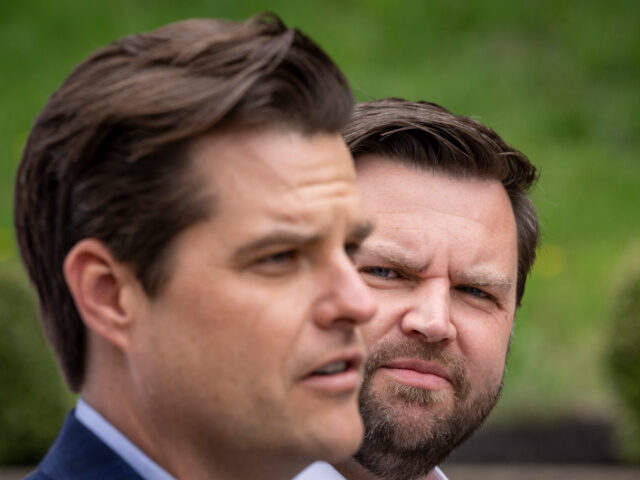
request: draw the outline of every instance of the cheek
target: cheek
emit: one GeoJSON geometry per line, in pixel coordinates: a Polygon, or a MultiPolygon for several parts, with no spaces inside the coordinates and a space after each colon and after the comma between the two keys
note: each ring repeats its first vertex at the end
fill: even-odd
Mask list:
{"type": "Polygon", "coordinates": [[[274,323],[274,307],[266,301],[262,301],[257,291],[255,296],[227,284],[231,288],[218,289],[197,287],[177,289],[171,292],[171,296],[156,309],[159,322],[158,329],[163,329],[163,338],[173,344],[165,345],[173,350],[176,355],[181,354],[186,362],[190,362],[196,370],[212,371],[222,372],[235,369],[245,370],[253,357],[262,362],[263,352],[273,348],[272,342],[281,334],[274,323]],[[274,331],[269,335],[269,329],[274,331]]]}
{"type": "Polygon", "coordinates": [[[288,375],[295,366],[295,361],[303,354],[306,347],[303,343],[310,335],[307,329],[313,329],[308,296],[303,292],[280,292],[264,288],[241,289],[239,284],[233,295],[226,295],[216,313],[217,337],[216,342],[231,355],[241,369],[248,369],[247,378],[253,378],[255,382],[276,383],[275,376],[282,377],[288,375]]]}
{"type": "Polygon", "coordinates": [[[467,361],[467,365],[475,381],[479,379],[492,379],[498,383],[503,375],[512,322],[505,323],[490,318],[471,322],[457,329],[458,343],[467,361]]]}

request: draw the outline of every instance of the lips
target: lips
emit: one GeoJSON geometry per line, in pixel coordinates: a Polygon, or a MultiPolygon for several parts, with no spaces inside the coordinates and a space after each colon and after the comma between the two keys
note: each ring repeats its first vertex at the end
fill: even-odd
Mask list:
{"type": "Polygon", "coordinates": [[[302,383],[309,387],[331,393],[341,393],[355,391],[359,389],[362,378],[362,368],[364,353],[358,348],[329,356],[326,360],[319,361],[311,368],[310,372],[301,379],[302,383]]]}
{"type": "Polygon", "coordinates": [[[312,375],[329,375],[344,372],[349,368],[350,364],[348,361],[340,360],[329,364],[313,372],[312,371],[312,375]]]}
{"type": "Polygon", "coordinates": [[[399,359],[385,363],[378,368],[379,371],[391,377],[400,383],[428,390],[440,390],[452,387],[452,379],[447,369],[434,362],[420,360],[418,359],[399,359]]]}

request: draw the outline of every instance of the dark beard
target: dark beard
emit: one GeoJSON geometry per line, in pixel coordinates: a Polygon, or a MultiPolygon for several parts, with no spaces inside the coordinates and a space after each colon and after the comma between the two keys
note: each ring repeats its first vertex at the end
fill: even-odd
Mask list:
{"type": "Polygon", "coordinates": [[[404,344],[380,349],[369,358],[360,397],[360,407],[365,427],[365,436],[361,447],[355,458],[361,465],[377,476],[386,480],[413,480],[426,475],[474,432],[483,422],[498,400],[502,386],[502,381],[490,391],[474,396],[463,368],[458,362],[446,355],[442,348],[429,344],[404,344]],[[453,407],[445,413],[430,412],[428,407],[447,400],[451,393],[430,391],[398,383],[382,395],[372,391],[371,378],[377,368],[392,359],[400,357],[418,358],[439,363],[448,369],[455,392],[453,407]],[[416,411],[420,414],[407,414],[416,411]]]}

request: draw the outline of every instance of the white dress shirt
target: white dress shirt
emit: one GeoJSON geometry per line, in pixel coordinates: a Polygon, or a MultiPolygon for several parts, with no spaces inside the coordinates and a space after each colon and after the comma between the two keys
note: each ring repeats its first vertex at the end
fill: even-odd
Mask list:
{"type": "MultiPolygon", "coordinates": [[[[347,480],[329,464],[325,462],[315,462],[295,476],[293,480],[347,480]]],[[[449,480],[437,466],[422,480],[449,480]]]]}
{"type": "Polygon", "coordinates": [[[177,480],[167,472],[150,458],[120,432],[95,410],[80,398],[76,404],[75,413],[76,419],[92,432],[103,442],[108,446],[145,480],[177,480]]]}

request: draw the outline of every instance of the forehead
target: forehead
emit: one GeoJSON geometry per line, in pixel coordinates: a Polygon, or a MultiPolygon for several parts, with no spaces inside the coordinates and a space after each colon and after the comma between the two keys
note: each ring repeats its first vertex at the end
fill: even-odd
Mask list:
{"type": "Polygon", "coordinates": [[[288,223],[305,221],[321,213],[326,215],[330,209],[359,210],[359,201],[355,185],[355,172],[352,159],[341,137],[337,134],[320,133],[307,136],[294,131],[275,129],[231,129],[206,136],[195,143],[191,150],[195,173],[201,176],[205,191],[214,199],[215,218],[222,216],[240,222],[250,214],[256,213],[255,222],[261,218],[288,223]]]}
{"type": "Polygon", "coordinates": [[[339,134],[321,132],[309,135],[285,128],[240,128],[228,127],[197,139],[190,148],[190,155],[194,160],[196,168],[209,170],[214,169],[219,174],[235,174],[242,175],[254,170],[275,169],[280,171],[285,180],[290,169],[294,175],[309,173],[323,168],[332,175],[338,174],[352,182],[355,177],[353,163],[345,144],[339,134]]]}
{"type": "Polygon", "coordinates": [[[400,162],[376,155],[367,155],[357,159],[358,187],[362,195],[366,214],[374,220],[376,229],[368,245],[378,245],[378,250],[387,252],[394,251],[400,252],[407,261],[411,260],[425,267],[432,264],[437,253],[439,259],[448,258],[448,269],[462,271],[474,264],[480,265],[488,262],[511,274],[517,262],[515,222],[510,202],[505,190],[499,182],[477,179],[457,179],[443,174],[409,168],[400,162]]]}
{"type": "Polygon", "coordinates": [[[387,203],[389,212],[402,213],[403,210],[409,213],[417,212],[422,214],[429,212],[447,214],[455,216],[463,216],[471,220],[495,226],[508,226],[511,222],[513,215],[510,202],[504,188],[498,181],[475,178],[458,178],[439,172],[409,166],[398,160],[375,154],[359,156],[356,163],[358,175],[358,186],[364,196],[368,197],[367,205],[373,208],[387,203]]]}

